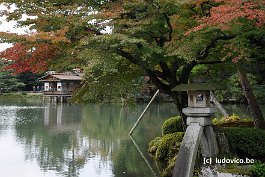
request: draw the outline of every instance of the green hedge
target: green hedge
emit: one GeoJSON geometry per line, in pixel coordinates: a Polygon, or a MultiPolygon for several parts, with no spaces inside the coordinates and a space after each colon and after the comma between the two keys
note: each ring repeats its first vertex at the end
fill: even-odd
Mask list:
{"type": "Polygon", "coordinates": [[[213,121],[213,125],[214,125],[218,127],[254,127],[254,124],[253,119],[247,118],[241,118],[237,115],[234,114],[228,117],[224,117],[220,119],[214,118],[213,121]]]}
{"type": "Polygon", "coordinates": [[[265,177],[265,164],[260,162],[261,161],[257,161],[252,167],[250,171],[251,171],[253,177],[265,177]]]}
{"type": "Polygon", "coordinates": [[[224,128],[224,131],[230,147],[232,151],[236,153],[239,157],[245,157],[263,159],[265,158],[265,131],[263,130],[251,128],[224,128]]]}
{"type": "Polygon", "coordinates": [[[169,134],[171,134],[177,132],[182,132],[183,130],[182,125],[182,121],[180,117],[181,116],[175,116],[177,117],[172,117],[168,119],[163,123],[162,128],[162,134],[163,136],[169,134]]]}
{"type": "Polygon", "coordinates": [[[178,153],[180,147],[184,134],[183,132],[175,132],[177,133],[168,134],[164,136],[160,139],[157,147],[156,154],[155,158],[158,160],[168,160],[173,157],[178,153]]]}
{"type": "Polygon", "coordinates": [[[177,153],[178,155],[179,150],[184,134],[184,132],[176,132],[174,133],[165,135],[162,137],[156,137],[154,140],[150,141],[148,150],[150,154],[156,161],[160,172],[163,177],[170,177],[172,176],[172,172],[175,164],[177,153]]]}
{"type": "Polygon", "coordinates": [[[157,149],[157,147],[158,147],[160,143],[161,137],[155,137],[155,139],[154,139],[149,142],[149,146],[148,150],[149,154],[153,157],[155,157],[157,149]]]}

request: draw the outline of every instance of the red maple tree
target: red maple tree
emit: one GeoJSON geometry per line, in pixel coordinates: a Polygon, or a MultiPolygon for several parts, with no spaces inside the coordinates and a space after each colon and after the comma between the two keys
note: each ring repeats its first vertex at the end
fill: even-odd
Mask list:
{"type": "Polygon", "coordinates": [[[57,53],[57,46],[54,44],[48,44],[42,43],[40,44],[28,45],[21,43],[15,43],[13,46],[1,52],[0,53],[0,57],[9,60],[14,61],[8,66],[4,68],[7,70],[12,70],[14,74],[16,74],[26,72],[31,72],[35,73],[42,72],[46,71],[48,68],[48,63],[51,59],[55,57],[57,53]]]}
{"type": "MultiPolygon", "coordinates": [[[[202,17],[197,16],[199,25],[188,31],[185,35],[210,27],[216,27],[220,29],[225,34],[228,30],[233,33],[234,28],[232,28],[232,24],[236,24],[237,28],[245,23],[239,19],[246,19],[252,21],[256,29],[263,29],[265,22],[265,12],[264,8],[265,2],[264,0],[249,1],[251,0],[213,0],[217,6],[211,8],[208,16],[202,17]]],[[[254,94],[248,79],[246,70],[244,65],[248,58],[251,52],[249,52],[249,48],[239,44],[238,45],[238,41],[231,41],[231,43],[224,45],[222,54],[226,56],[222,59],[231,58],[236,67],[241,86],[247,100],[254,122],[255,128],[265,129],[265,123],[263,115],[254,94]]],[[[237,31],[237,40],[243,39],[243,42],[245,37],[241,35],[241,33],[237,31]]],[[[251,27],[253,27],[251,23],[251,27]]]]}
{"type": "Polygon", "coordinates": [[[220,5],[211,8],[210,11],[210,15],[202,18],[201,17],[197,17],[198,19],[199,25],[190,30],[185,34],[187,35],[191,33],[191,32],[195,32],[199,30],[201,30],[207,27],[216,26],[220,28],[222,30],[229,30],[231,24],[235,19],[244,18],[255,21],[255,26],[260,27],[265,24],[265,12],[261,7],[265,5],[265,1],[254,1],[232,0],[213,0],[213,2],[218,3],[220,3],[220,5]]]}

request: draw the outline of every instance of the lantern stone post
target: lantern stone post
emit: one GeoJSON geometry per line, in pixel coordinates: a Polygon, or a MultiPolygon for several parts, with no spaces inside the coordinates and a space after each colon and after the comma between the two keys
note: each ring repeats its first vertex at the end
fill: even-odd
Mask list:
{"type": "Polygon", "coordinates": [[[215,84],[203,83],[191,83],[189,84],[182,84],[172,89],[172,91],[187,91],[188,97],[188,107],[183,109],[182,111],[187,117],[187,127],[177,158],[175,166],[173,173],[173,177],[192,177],[196,158],[199,145],[201,148],[201,153],[204,158],[210,158],[215,157],[218,153],[218,147],[215,135],[212,126],[212,122],[211,115],[213,115],[215,111],[215,107],[211,107],[210,98],[210,90],[216,90],[219,86],[215,84]]]}

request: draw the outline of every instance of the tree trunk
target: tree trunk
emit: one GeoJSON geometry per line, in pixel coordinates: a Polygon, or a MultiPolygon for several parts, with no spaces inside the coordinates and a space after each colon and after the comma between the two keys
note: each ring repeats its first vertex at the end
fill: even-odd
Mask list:
{"type": "Polygon", "coordinates": [[[255,128],[264,129],[265,129],[265,123],[264,118],[258,103],[254,95],[251,87],[249,82],[247,78],[247,74],[246,73],[240,64],[237,64],[237,70],[241,85],[246,98],[250,109],[251,115],[252,115],[254,120],[254,124],[255,128]]]}
{"type": "Polygon", "coordinates": [[[183,131],[185,132],[187,125],[187,117],[182,111],[183,108],[187,107],[187,93],[185,92],[179,93],[181,92],[172,92],[171,99],[172,97],[173,102],[176,106],[177,110],[178,111],[180,116],[182,120],[183,131]]]}
{"type": "Polygon", "coordinates": [[[184,131],[186,130],[186,123],[187,117],[184,113],[183,115],[182,109],[186,107],[188,102],[187,92],[172,92],[171,89],[180,84],[186,84],[188,81],[191,70],[198,64],[194,61],[192,62],[187,64],[182,67],[181,73],[178,79],[176,77],[176,68],[174,69],[170,68],[165,64],[167,63],[161,63],[161,67],[163,70],[162,74],[161,72],[160,72],[168,82],[169,83],[164,83],[159,79],[163,76],[158,76],[156,72],[146,68],[145,70],[151,81],[159,90],[167,94],[172,98],[173,102],[176,106],[177,110],[182,118],[182,122],[184,131]]]}

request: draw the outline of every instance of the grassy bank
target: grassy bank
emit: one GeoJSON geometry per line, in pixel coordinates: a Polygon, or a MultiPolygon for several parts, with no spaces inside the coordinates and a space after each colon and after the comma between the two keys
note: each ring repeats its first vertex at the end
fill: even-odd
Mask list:
{"type": "Polygon", "coordinates": [[[0,93],[0,97],[9,97],[24,98],[41,98],[43,97],[43,93],[41,92],[13,92],[11,93],[0,93]]]}

